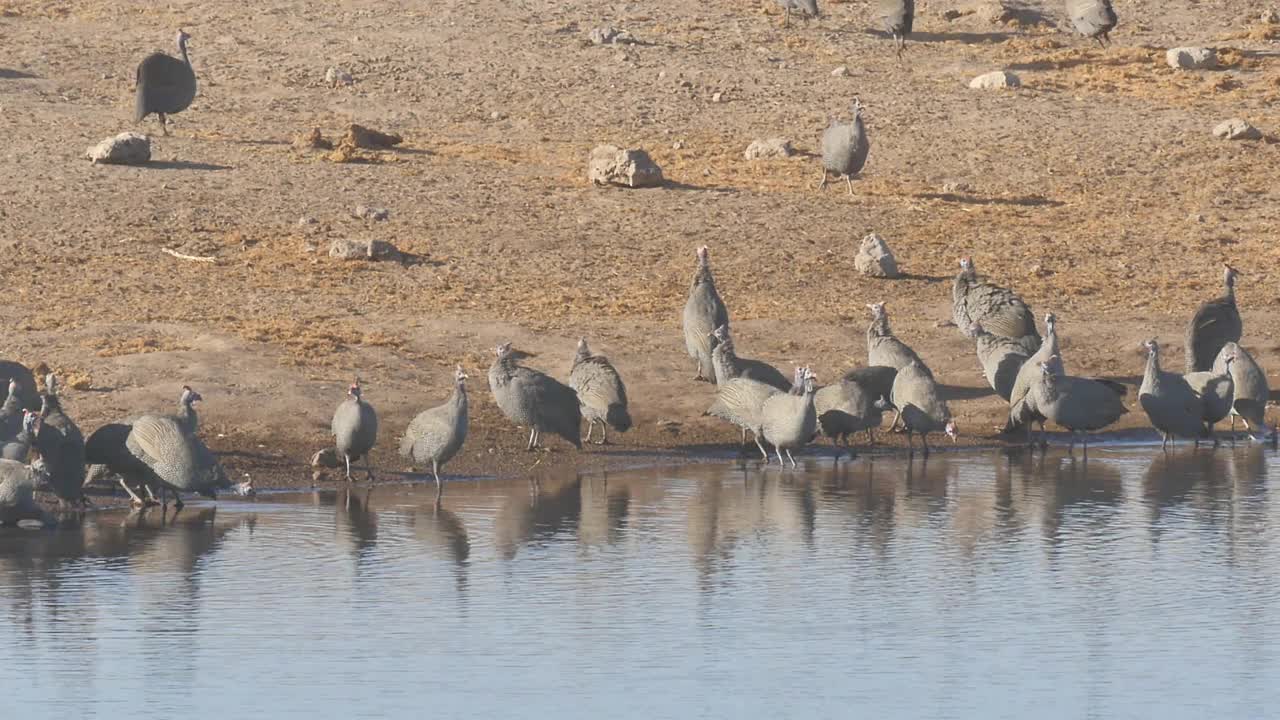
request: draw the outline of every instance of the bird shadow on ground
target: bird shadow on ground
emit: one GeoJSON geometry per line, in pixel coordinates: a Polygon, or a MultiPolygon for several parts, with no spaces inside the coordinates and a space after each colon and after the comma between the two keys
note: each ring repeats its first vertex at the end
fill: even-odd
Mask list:
{"type": "Polygon", "coordinates": [[[411,253],[400,249],[400,264],[407,267],[422,265],[433,267],[440,267],[447,264],[445,260],[433,259],[426,255],[411,253]]]}
{"type": "Polygon", "coordinates": [[[915,280],[934,283],[952,280],[952,276],[939,276],[902,272],[895,280],[915,280]]]}
{"type": "MultiPolygon", "coordinates": [[[[975,33],[969,32],[932,32],[914,31],[908,38],[908,49],[911,42],[922,43],[945,42],[957,42],[965,44],[977,44],[1002,42],[1013,38],[1016,34],[1008,32],[975,33]]],[[[862,31],[864,35],[888,40],[892,40],[892,35],[883,30],[867,28],[862,31]]],[[[909,57],[910,51],[909,49],[904,53],[904,58],[909,57]]]]}
{"type": "Polygon", "coordinates": [[[182,170],[215,171],[230,170],[235,168],[228,166],[202,162],[182,161],[152,161],[140,167],[161,170],[182,170]]]}
{"type": "Polygon", "coordinates": [[[666,180],[661,187],[670,190],[692,191],[731,194],[737,192],[737,188],[718,186],[701,186],[669,180],[666,180]]]}
{"type": "Polygon", "coordinates": [[[234,144],[262,146],[269,146],[290,145],[290,141],[275,139],[233,139],[230,141],[234,144]]]}
{"type": "Polygon", "coordinates": [[[33,74],[8,68],[0,68],[0,79],[39,79],[39,77],[33,74]]]}
{"type": "Polygon", "coordinates": [[[1086,55],[1060,60],[1038,60],[1012,63],[1005,66],[1008,71],[1038,71],[1065,70],[1084,65],[1095,66],[1106,66],[1119,67],[1128,65],[1145,64],[1149,62],[1146,57],[1126,56],[1117,57],[1096,53],[1090,53],[1086,55]]]}
{"type": "Polygon", "coordinates": [[[949,401],[954,400],[969,400],[987,397],[995,393],[990,387],[973,387],[939,384],[938,389],[942,399],[949,401]]]}
{"type": "Polygon", "coordinates": [[[1001,205],[1035,207],[1060,207],[1065,205],[1063,201],[1052,200],[1036,196],[1027,196],[1007,198],[983,197],[953,193],[917,193],[912,196],[921,199],[928,199],[976,205],[1001,205]]]}

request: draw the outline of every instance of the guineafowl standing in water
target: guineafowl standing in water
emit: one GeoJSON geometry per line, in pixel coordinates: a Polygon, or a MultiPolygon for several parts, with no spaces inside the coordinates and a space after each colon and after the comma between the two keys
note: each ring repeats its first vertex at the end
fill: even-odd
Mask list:
{"type": "Polygon", "coordinates": [[[905,50],[907,37],[911,34],[914,15],[914,0],[877,0],[877,11],[883,27],[888,32],[895,42],[898,60],[901,60],[905,50]]]}
{"type": "Polygon", "coordinates": [[[1183,377],[1200,398],[1202,410],[1202,418],[1206,424],[1215,446],[1219,444],[1219,439],[1212,433],[1216,423],[1224,419],[1231,413],[1235,392],[1233,375],[1231,368],[1236,358],[1232,353],[1222,357],[1222,369],[1187,374],[1183,377]]]}
{"type": "Polygon", "coordinates": [[[869,151],[869,142],[862,116],[863,106],[859,99],[855,97],[852,105],[853,119],[849,124],[833,120],[822,136],[822,174],[818,189],[826,188],[829,172],[845,179],[849,195],[853,196],[852,177],[860,172],[865,164],[869,151]]]}
{"type": "Polygon", "coordinates": [[[965,334],[975,340],[977,356],[983,368],[984,375],[992,389],[1005,401],[1009,400],[1020,369],[1029,358],[1029,354],[1024,346],[1016,340],[995,335],[987,331],[978,323],[973,323],[965,334]]]}
{"type": "Polygon", "coordinates": [[[796,372],[800,394],[779,392],[770,396],[763,404],[761,410],[761,427],[764,438],[775,447],[780,466],[784,466],[783,452],[793,468],[797,466],[790,450],[802,448],[812,439],[817,428],[817,416],[815,408],[816,376],[806,367],[796,372]]]}
{"type": "Polygon", "coordinates": [[[177,39],[177,45],[181,60],[159,52],[154,53],[143,60],[137,68],[136,81],[135,121],[140,122],[149,114],[156,113],[164,135],[168,135],[166,115],[178,113],[188,108],[196,93],[197,83],[187,52],[188,34],[179,28],[177,39]]]}
{"type": "MultiPolygon", "coordinates": [[[[378,424],[377,415],[373,407],[363,399],[359,378],[349,388],[347,396],[335,411],[331,425],[331,431],[335,441],[333,463],[345,468],[346,481],[352,482],[351,463],[362,458],[366,461],[367,480],[372,481],[374,477],[372,462],[368,455],[376,443],[378,424]]],[[[313,466],[331,463],[321,459],[327,451],[321,451],[313,460],[313,466]]]]}
{"type": "Polygon", "coordinates": [[[908,440],[909,454],[914,454],[912,434],[920,434],[925,457],[930,454],[926,436],[931,432],[942,431],[954,441],[956,437],[956,427],[946,402],[939,395],[937,386],[931,371],[918,358],[899,370],[895,378],[890,401],[899,411],[908,440]]]}
{"type": "Polygon", "coordinates": [[[718,294],[709,265],[708,247],[702,245],[696,252],[698,265],[690,288],[689,296],[683,311],[683,328],[687,351],[690,357],[695,360],[697,371],[694,379],[715,382],[711,353],[711,333],[720,326],[728,326],[729,322],[727,308],[718,294]]]}
{"type": "Polygon", "coordinates": [[[1186,334],[1186,373],[1208,371],[1226,342],[1239,342],[1242,334],[1242,322],[1234,293],[1235,280],[1241,274],[1235,269],[1224,263],[1224,282],[1226,291],[1223,296],[1203,303],[1193,317],[1186,334]]]}
{"type": "Polygon", "coordinates": [[[488,372],[489,385],[496,404],[507,418],[518,425],[531,427],[527,448],[530,452],[538,447],[542,431],[554,432],[581,450],[581,414],[579,399],[573,389],[543,373],[517,364],[518,360],[532,356],[513,348],[509,342],[495,348],[495,360],[488,372]]]}
{"type": "Polygon", "coordinates": [[[60,403],[55,376],[51,373],[46,376],[45,391],[42,396],[42,406],[35,430],[33,445],[43,459],[49,474],[49,484],[63,505],[85,505],[83,490],[85,471],[85,444],[82,433],[73,421],[64,413],[60,403]]]}
{"type": "Polygon", "coordinates": [[[401,455],[421,464],[430,463],[437,489],[436,502],[439,505],[442,495],[442,483],[439,472],[440,467],[449,461],[464,445],[468,428],[468,399],[465,381],[468,377],[459,364],[455,370],[455,384],[453,392],[444,404],[424,411],[413,419],[406,430],[399,449],[401,455]]]}
{"type": "MultiPolygon", "coordinates": [[[[1069,453],[1073,452],[1076,434],[1082,433],[1084,450],[1087,456],[1088,432],[1104,428],[1112,424],[1128,411],[1122,400],[1128,390],[1121,384],[1113,381],[1091,378],[1067,376],[1059,373],[1052,360],[1037,363],[1041,381],[1032,389],[1036,407],[1046,418],[1067,429],[1070,434],[1069,453]]],[[[1061,366],[1060,360],[1055,364],[1061,366]]]]}
{"type": "Polygon", "coordinates": [[[47,469],[39,458],[29,465],[15,460],[0,459],[0,524],[14,524],[20,520],[30,518],[39,518],[42,513],[34,498],[34,490],[48,481],[47,469]]]}
{"type": "Polygon", "coordinates": [[[1038,350],[1022,364],[1016,376],[1009,398],[1010,407],[1009,418],[1003,430],[1006,433],[1012,433],[1025,426],[1029,446],[1033,441],[1031,423],[1035,422],[1039,424],[1043,441],[1045,417],[1035,406],[1035,396],[1030,392],[1041,379],[1040,363],[1049,363],[1053,371],[1060,375],[1065,374],[1065,367],[1062,362],[1056,330],[1056,316],[1049,312],[1045,317],[1045,336],[1038,350]]]}
{"type": "Polygon", "coordinates": [[[587,441],[591,440],[594,427],[597,422],[602,425],[602,435],[597,444],[608,444],[607,431],[610,427],[619,432],[626,432],[631,428],[632,422],[628,409],[628,403],[625,385],[616,370],[605,356],[592,354],[584,336],[578,343],[568,384],[577,395],[582,414],[588,423],[587,441]]]}
{"type": "Polygon", "coordinates": [[[1075,29],[1082,35],[1094,39],[1103,47],[1110,43],[1109,33],[1118,24],[1118,18],[1112,6],[1111,0],[1066,0],[1066,12],[1075,29]]]}
{"type": "Polygon", "coordinates": [[[819,17],[819,12],[817,0],[777,0],[784,10],[783,27],[789,26],[789,21],[790,15],[793,10],[800,13],[807,23],[810,19],[819,17]]]}
{"type": "Polygon", "coordinates": [[[1231,430],[1234,435],[1236,418],[1240,417],[1253,438],[1256,433],[1266,434],[1268,429],[1265,420],[1265,407],[1271,395],[1265,374],[1249,352],[1234,342],[1227,342],[1223,347],[1214,363],[1213,372],[1219,374],[1226,372],[1232,376],[1234,391],[1231,412],[1231,430]],[[1225,359],[1229,356],[1235,359],[1229,366],[1225,359]]]}
{"type": "Polygon", "coordinates": [[[1208,431],[1203,418],[1203,405],[1201,399],[1182,375],[1162,370],[1159,363],[1159,347],[1156,339],[1142,343],[1149,355],[1139,393],[1140,403],[1153,425],[1162,435],[1162,448],[1166,447],[1170,441],[1178,436],[1197,439],[1208,437],[1208,431]]]}
{"type": "MultiPolygon", "coordinates": [[[[164,415],[147,415],[132,422],[125,444],[131,461],[109,468],[121,475],[124,488],[129,492],[129,483],[146,487],[155,486],[173,492],[177,509],[183,508],[180,492],[189,492],[216,499],[218,490],[230,489],[240,495],[249,495],[253,493],[252,481],[236,484],[231,483],[220,463],[209,448],[196,436],[189,433],[176,417],[164,415]]],[[[135,503],[141,503],[140,499],[130,491],[135,503]]]]}

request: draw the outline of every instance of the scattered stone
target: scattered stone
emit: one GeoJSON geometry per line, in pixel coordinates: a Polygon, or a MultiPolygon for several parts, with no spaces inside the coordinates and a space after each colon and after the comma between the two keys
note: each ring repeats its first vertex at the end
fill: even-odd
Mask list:
{"type": "Polygon", "coordinates": [[[847,66],[839,66],[832,71],[831,74],[834,77],[844,77],[848,76],[849,72],[847,66]]]}
{"type": "Polygon", "coordinates": [[[307,216],[301,216],[297,223],[299,227],[305,227],[317,224],[318,221],[315,218],[307,216]]]}
{"type": "Polygon", "coordinates": [[[969,87],[973,89],[996,89],[1015,88],[1020,87],[1021,83],[1019,78],[1015,74],[1005,71],[994,71],[976,77],[969,83],[969,87]]]}
{"type": "Polygon", "coordinates": [[[331,66],[326,70],[325,79],[326,84],[333,88],[337,88],[341,86],[351,86],[354,82],[352,75],[342,68],[335,66],[331,66]]]}
{"type": "Polygon", "coordinates": [[[947,194],[970,193],[974,192],[974,187],[969,183],[957,181],[950,181],[942,184],[942,192],[947,194]]]}
{"type": "Polygon", "coordinates": [[[333,144],[324,138],[319,128],[312,128],[310,131],[301,133],[294,137],[291,145],[296,149],[305,151],[307,150],[320,149],[329,150],[333,149],[333,144]]]}
{"type": "Polygon", "coordinates": [[[854,261],[856,269],[865,275],[873,277],[892,279],[900,277],[900,273],[894,257],[883,238],[877,234],[873,233],[863,239],[854,261]]]}
{"type": "Polygon", "coordinates": [[[1174,69],[1210,69],[1216,66],[1216,53],[1212,48],[1196,47],[1183,47],[1169,49],[1166,54],[1166,60],[1169,66],[1174,69]]]}
{"type": "Polygon", "coordinates": [[[370,207],[363,205],[357,205],[354,211],[354,216],[361,219],[371,221],[385,221],[389,219],[389,210],[385,208],[380,208],[370,207]]]}
{"type": "Polygon", "coordinates": [[[505,119],[505,114],[500,111],[494,111],[490,113],[490,119],[494,121],[499,121],[505,119]]]}
{"type": "Polygon", "coordinates": [[[350,124],[343,139],[340,143],[349,143],[357,148],[380,149],[388,148],[400,144],[403,140],[399,134],[388,134],[356,124],[350,124]]]}
{"type": "Polygon", "coordinates": [[[1002,0],[995,0],[986,4],[983,13],[986,21],[992,24],[1005,24],[1016,19],[1017,15],[1016,11],[1002,0]]]}
{"type": "Polygon", "coordinates": [[[124,132],[87,149],[86,155],[93,163],[138,165],[147,163],[151,159],[150,138],[143,134],[134,132],[124,132]]]}
{"type": "Polygon", "coordinates": [[[597,45],[634,44],[638,42],[636,38],[630,33],[626,31],[622,31],[612,27],[603,27],[591,30],[589,36],[591,43],[597,45]]]}
{"type": "Polygon", "coordinates": [[[357,162],[365,159],[360,152],[359,148],[345,136],[334,150],[327,156],[330,161],[336,163],[348,163],[357,162]]]}
{"type": "Polygon", "coordinates": [[[609,145],[600,145],[593,150],[589,162],[589,178],[592,183],[598,185],[610,184],[634,188],[660,186],[664,183],[661,170],[643,149],[623,149],[609,145]]]}
{"type": "Polygon", "coordinates": [[[942,14],[943,19],[949,21],[953,21],[972,12],[963,12],[955,8],[944,11],[942,14]]]}
{"type": "Polygon", "coordinates": [[[796,154],[790,139],[778,137],[761,140],[754,140],[743,153],[746,160],[789,158],[796,154]]]}
{"type": "Polygon", "coordinates": [[[1222,122],[1213,129],[1214,136],[1220,139],[1233,140],[1258,140],[1262,138],[1262,133],[1256,128],[1241,118],[1234,118],[1222,122]]]}
{"type": "Polygon", "coordinates": [[[672,143],[672,150],[680,150],[684,149],[684,143],[678,140],[672,143]]]}
{"type": "Polygon", "coordinates": [[[401,256],[397,248],[390,242],[379,240],[366,240],[336,239],[331,242],[329,253],[329,257],[345,260],[398,260],[401,256]]]}
{"type": "Polygon", "coordinates": [[[721,103],[723,100],[723,92],[717,92],[712,95],[711,100],[714,103],[721,103]]]}

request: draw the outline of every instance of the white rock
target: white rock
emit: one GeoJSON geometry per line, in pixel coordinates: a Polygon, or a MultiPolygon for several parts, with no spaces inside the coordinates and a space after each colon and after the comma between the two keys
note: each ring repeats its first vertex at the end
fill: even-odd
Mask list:
{"type": "Polygon", "coordinates": [[[634,188],[660,186],[664,183],[661,170],[643,149],[623,149],[609,145],[600,145],[593,150],[589,162],[589,178],[592,183],[598,185],[615,185],[634,188]]]}
{"type": "Polygon", "coordinates": [[[1169,49],[1166,54],[1166,61],[1171,68],[1178,69],[1208,69],[1216,66],[1216,54],[1213,49],[1201,47],[1183,47],[1169,49]]]}
{"type": "Polygon", "coordinates": [[[754,140],[743,153],[746,160],[785,158],[791,157],[796,153],[788,138],[775,137],[763,140],[754,140]]]}
{"type": "Polygon", "coordinates": [[[366,240],[336,239],[331,242],[329,253],[330,257],[346,260],[377,260],[398,259],[400,254],[396,247],[389,242],[378,240],[366,240]]]}
{"type": "Polygon", "coordinates": [[[378,221],[385,221],[389,219],[389,210],[385,208],[372,207],[363,205],[357,205],[353,213],[355,217],[365,220],[378,221]]]}
{"type": "Polygon", "coordinates": [[[349,86],[353,84],[354,80],[350,73],[339,67],[335,66],[331,66],[326,70],[325,79],[326,84],[334,88],[341,86],[349,86]]]}
{"type": "Polygon", "coordinates": [[[893,279],[901,276],[894,257],[884,240],[877,234],[873,233],[863,239],[854,261],[857,269],[865,275],[873,277],[893,279]]]}
{"type": "Polygon", "coordinates": [[[633,44],[637,42],[636,38],[630,33],[626,31],[621,31],[611,27],[602,27],[591,30],[589,34],[589,38],[592,44],[597,45],[620,44],[633,44]]]}
{"type": "Polygon", "coordinates": [[[126,132],[105,140],[87,150],[86,155],[93,163],[137,165],[147,163],[151,159],[150,138],[143,134],[134,132],[126,132]]]}
{"type": "Polygon", "coordinates": [[[1015,74],[1004,71],[994,71],[976,77],[969,83],[969,87],[973,89],[991,89],[1014,88],[1021,87],[1020,79],[1015,74]]]}
{"type": "Polygon", "coordinates": [[[834,77],[844,77],[848,76],[848,68],[845,66],[839,66],[832,71],[831,74],[834,77]]]}
{"type": "Polygon", "coordinates": [[[1221,139],[1234,140],[1258,140],[1262,138],[1262,133],[1256,128],[1241,118],[1233,118],[1218,124],[1213,130],[1214,136],[1221,139]]]}

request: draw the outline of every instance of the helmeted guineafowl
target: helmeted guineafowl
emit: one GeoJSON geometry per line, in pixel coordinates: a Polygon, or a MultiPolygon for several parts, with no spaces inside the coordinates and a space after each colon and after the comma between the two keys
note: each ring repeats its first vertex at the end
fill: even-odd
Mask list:
{"type": "Polygon", "coordinates": [[[737,355],[735,345],[727,325],[721,325],[712,334],[712,363],[717,384],[736,377],[744,377],[766,383],[784,391],[791,390],[792,382],[773,366],[758,360],[742,358],[737,355]]]}
{"type": "Polygon", "coordinates": [[[929,454],[927,435],[932,432],[942,431],[954,441],[956,437],[956,427],[946,402],[940,397],[936,383],[930,370],[918,359],[899,370],[895,378],[890,401],[899,411],[908,440],[909,454],[915,454],[911,435],[920,434],[925,456],[929,454]]]}
{"type": "Polygon", "coordinates": [[[1218,444],[1218,438],[1213,435],[1214,426],[1229,415],[1232,409],[1235,389],[1231,368],[1236,358],[1232,353],[1223,357],[1223,368],[1219,371],[1212,370],[1187,374],[1184,376],[1191,388],[1200,396],[1202,411],[1202,418],[1207,425],[1209,434],[1213,436],[1214,444],[1218,444]]]}
{"type": "Polygon", "coordinates": [[[149,114],[156,113],[163,132],[167,136],[166,115],[178,113],[186,109],[195,97],[197,87],[196,78],[188,57],[187,44],[190,36],[179,28],[177,39],[177,45],[181,60],[159,52],[151,54],[138,65],[136,77],[135,121],[140,122],[149,114]]]}
{"type": "Polygon", "coordinates": [[[20,421],[20,430],[10,438],[0,440],[0,458],[26,463],[33,442],[38,418],[36,414],[23,409],[20,421]]]}
{"type": "Polygon", "coordinates": [[[1268,430],[1265,419],[1265,407],[1271,395],[1265,373],[1256,362],[1250,353],[1234,341],[1224,344],[1214,363],[1213,370],[1217,374],[1228,370],[1225,358],[1230,355],[1236,358],[1230,365],[1229,371],[1233,379],[1234,395],[1231,412],[1231,429],[1234,434],[1236,417],[1241,417],[1252,438],[1256,432],[1265,436],[1268,430]]]}
{"type": "Polygon", "coordinates": [[[971,256],[960,260],[960,271],[953,281],[953,319],[960,331],[964,332],[976,322],[992,334],[1017,340],[1024,346],[1028,354],[1035,353],[1041,344],[1041,339],[1036,327],[1034,315],[1028,305],[1020,297],[1010,290],[978,277],[971,256]]]}
{"type": "MultiPolygon", "coordinates": [[[[0,391],[5,392],[4,401],[8,400],[9,389],[12,381],[17,381],[19,398],[19,409],[35,411],[39,410],[41,402],[37,389],[34,375],[30,369],[19,363],[7,360],[0,360],[0,391]]],[[[20,412],[16,415],[21,416],[20,412]]]]}
{"type": "Polygon", "coordinates": [[[1088,432],[1099,430],[1112,424],[1128,411],[1122,402],[1127,390],[1122,384],[1113,381],[1063,375],[1057,371],[1052,360],[1037,363],[1041,378],[1032,389],[1037,409],[1049,420],[1070,431],[1069,452],[1073,452],[1077,432],[1083,435],[1084,451],[1087,455],[1088,432]]]}
{"type": "Polygon", "coordinates": [[[361,458],[365,458],[367,478],[371,482],[374,478],[372,463],[369,454],[376,442],[378,426],[376,410],[363,398],[360,382],[358,378],[349,387],[346,398],[336,408],[331,424],[331,432],[335,443],[332,450],[333,460],[327,457],[329,453],[323,450],[313,457],[312,465],[335,465],[344,468],[346,480],[352,483],[351,464],[361,458]]]}
{"type": "Polygon", "coordinates": [[[219,490],[230,489],[241,495],[252,494],[252,481],[238,484],[231,483],[217,458],[198,437],[187,432],[184,426],[173,416],[147,415],[134,421],[126,439],[126,448],[135,461],[121,471],[122,479],[144,486],[155,485],[174,492],[176,507],[182,508],[181,492],[191,492],[215,499],[219,490]]]}
{"type": "Polygon", "coordinates": [[[1182,375],[1161,370],[1159,363],[1159,345],[1154,338],[1143,344],[1149,354],[1139,394],[1140,403],[1153,425],[1162,435],[1162,448],[1178,436],[1189,438],[1203,438],[1208,436],[1201,400],[1182,375]]]}
{"type": "Polygon", "coordinates": [[[855,97],[852,104],[853,120],[847,124],[833,119],[824,132],[822,138],[822,172],[818,189],[825,188],[828,180],[828,174],[832,173],[846,181],[848,195],[853,196],[852,178],[863,169],[869,153],[869,142],[862,114],[864,108],[859,99],[855,97]]]}
{"type": "Polygon", "coordinates": [[[632,422],[629,412],[625,385],[617,371],[605,356],[591,353],[585,337],[580,339],[575,354],[569,380],[569,387],[576,393],[583,418],[588,422],[587,442],[591,440],[595,423],[602,425],[602,435],[598,444],[607,444],[607,430],[611,427],[618,432],[626,432],[631,428],[632,422]]]}
{"type": "Polygon", "coordinates": [[[513,423],[531,428],[527,450],[531,451],[538,447],[541,433],[545,431],[553,432],[580,449],[582,415],[578,398],[572,388],[539,371],[519,365],[516,361],[532,356],[513,348],[509,342],[495,348],[495,360],[488,372],[489,385],[495,401],[501,411],[513,423]]]}
{"type": "Polygon", "coordinates": [[[800,13],[807,23],[810,19],[819,17],[819,10],[817,0],[776,0],[784,9],[783,27],[789,26],[789,20],[792,10],[800,13]]]}
{"type": "Polygon", "coordinates": [[[0,442],[10,440],[17,436],[23,429],[24,416],[27,411],[22,407],[22,401],[19,382],[15,379],[10,379],[7,383],[7,394],[3,402],[0,406],[0,442]]]}
{"type": "Polygon", "coordinates": [[[1065,369],[1060,356],[1058,337],[1056,331],[1056,318],[1051,312],[1045,315],[1046,332],[1040,347],[1019,369],[1009,397],[1010,408],[1009,417],[1003,432],[1012,433],[1025,426],[1029,445],[1033,442],[1031,423],[1038,423],[1043,437],[1045,417],[1035,406],[1035,398],[1030,391],[1040,380],[1040,363],[1049,363],[1054,372],[1065,375],[1065,369]]]}
{"type": "Polygon", "coordinates": [[[1226,291],[1224,296],[1203,303],[1193,317],[1186,333],[1186,373],[1210,370],[1224,343],[1239,342],[1242,334],[1242,322],[1234,294],[1235,280],[1240,274],[1236,269],[1224,264],[1224,282],[1226,291]]]}
{"type": "Polygon", "coordinates": [[[735,378],[717,387],[716,399],[704,414],[717,417],[738,426],[742,429],[742,441],[745,445],[746,432],[751,431],[765,462],[768,463],[768,456],[761,442],[762,428],[762,410],[765,403],[771,396],[783,392],[772,386],[746,378],[735,378]]]}
{"type": "Polygon", "coordinates": [[[881,391],[874,390],[875,384],[859,377],[854,370],[836,383],[819,388],[815,394],[814,402],[819,430],[837,446],[837,460],[840,454],[838,449],[840,444],[851,454],[848,436],[861,431],[867,432],[869,441],[873,439],[872,431],[882,423],[883,414],[880,399],[887,401],[891,392],[892,378],[896,376],[896,370],[889,368],[876,368],[882,371],[888,370],[889,385],[881,391]]]}
{"type": "Polygon", "coordinates": [[[421,412],[409,424],[401,441],[399,453],[416,464],[430,464],[437,490],[436,503],[440,502],[443,490],[439,469],[461,449],[466,439],[469,421],[466,382],[468,377],[459,364],[455,369],[455,379],[454,390],[445,403],[421,412]]]}
{"type": "Polygon", "coordinates": [[[912,32],[914,13],[914,0],[876,0],[876,10],[881,23],[885,30],[895,41],[897,55],[900,61],[906,48],[906,40],[912,32]]]}
{"type": "Polygon", "coordinates": [[[42,396],[42,406],[39,419],[36,424],[33,446],[43,459],[49,475],[49,484],[63,505],[84,505],[83,485],[85,474],[85,444],[81,432],[74,422],[64,413],[59,400],[56,378],[51,373],[46,376],[45,390],[42,396]]]}
{"type": "Polygon", "coordinates": [[[41,459],[37,459],[29,465],[15,460],[0,459],[0,524],[10,525],[27,518],[38,518],[42,514],[39,507],[34,500],[34,490],[48,482],[47,469],[41,459]]]}
{"type": "Polygon", "coordinates": [[[979,323],[973,323],[966,334],[976,341],[976,353],[990,387],[1003,399],[1008,403],[1020,370],[1030,355],[1020,341],[987,332],[979,323]]]}
{"type": "Polygon", "coordinates": [[[703,246],[696,249],[697,267],[691,285],[688,299],[683,311],[683,329],[688,355],[695,360],[697,372],[694,379],[715,382],[711,353],[711,334],[717,327],[729,325],[728,311],[717,291],[709,265],[708,247],[703,246]]]}
{"type": "Polygon", "coordinates": [[[779,392],[768,397],[761,408],[761,429],[765,440],[774,445],[780,466],[784,466],[783,451],[793,467],[797,467],[791,451],[805,446],[814,436],[817,426],[817,417],[814,401],[816,390],[816,377],[806,366],[797,373],[800,383],[799,394],[779,392]]]}
{"type": "Polygon", "coordinates": [[[1110,42],[1109,37],[1109,32],[1114,29],[1118,22],[1118,18],[1113,8],[1111,0],[1066,0],[1066,11],[1069,18],[1076,31],[1085,36],[1094,39],[1103,47],[1110,42]]]}

